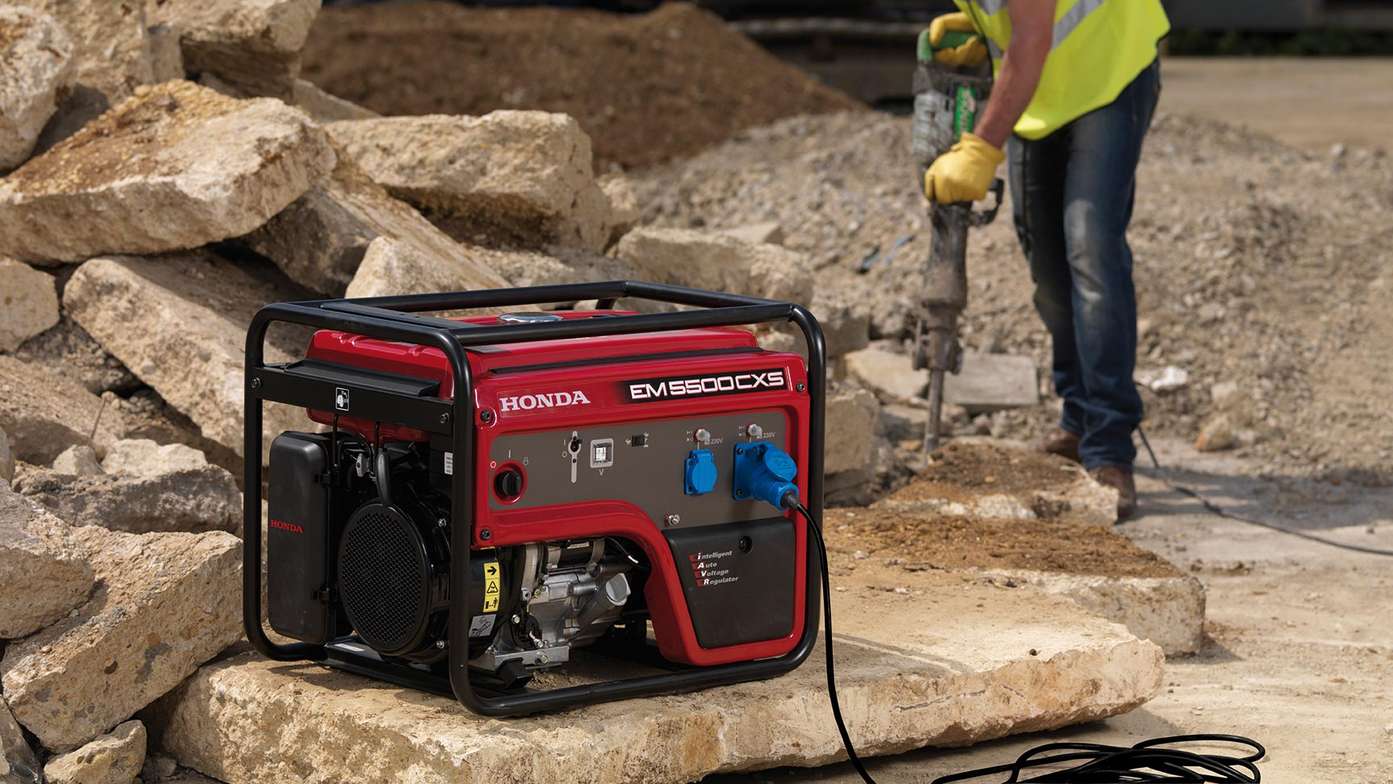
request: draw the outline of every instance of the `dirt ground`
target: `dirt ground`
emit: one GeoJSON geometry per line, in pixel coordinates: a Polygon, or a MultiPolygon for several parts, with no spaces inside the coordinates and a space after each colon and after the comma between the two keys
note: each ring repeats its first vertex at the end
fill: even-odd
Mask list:
{"type": "Polygon", "coordinates": [[[454,4],[421,2],[325,8],[318,16],[304,51],[303,76],[334,94],[387,115],[445,113],[477,115],[498,109],[537,109],[570,113],[591,137],[599,165],[643,166],[696,152],[739,131],[792,115],[858,109],[860,103],[823,85],[726,27],[717,17],[692,5],[673,3],[643,15],[617,15],[570,9],[542,8],[483,9],[454,4]]]}
{"type": "Polygon", "coordinates": [[[1393,125],[1393,58],[1237,58],[1173,57],[1163,61],[1164,102],[1168,111],[1220,120],[1273,136],[1284,143],[1314,152],[1327,152],[1334,144],[1390,149],[1390,129],[1393,125]]]}
{"type": "MultiPolygon", "coordinates": [[[[1047,734],[1013,738],[964,750],[928,750],[872,762],[872,773],[884,784],[924,784],[948,772],[1008,761],[1030,746],[1058,740],[1127,744],[1158,735],[1205,732],[1247,734],[1267,745],[1269,756],[1260,766],[1266,781],[1374,784],[1393,782],[1393,636],[1387,599],[1393,592],[1393,559],[1352,553],[1216,517],[1148,475],[1140,477],[1141,516],[1118,529],[1140,546],[1169,559],[1201,578],[1208,592],[1207,646],[1197,656],[1169,660],[1166,690],[1141,710],[1105,722],[1047,734]]],[[[1166,440],[1157,444],[1168,478],[1206,493],[1227,508],[1350,543],[1393,549],[1393,492],[1299,480],[1255,480],[1255,465],[1241,459],[1196,454],[1188,445],[1166,440]]],[[[804,781],[849,784],[860,781],[846,764],[814,771],[790,770],[708,778],[707,784],[804,781]]]]}

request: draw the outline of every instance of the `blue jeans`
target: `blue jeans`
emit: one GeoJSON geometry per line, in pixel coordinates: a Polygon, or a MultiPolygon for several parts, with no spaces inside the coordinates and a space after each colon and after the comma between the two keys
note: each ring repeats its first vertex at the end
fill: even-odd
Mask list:
{"type": "Polygon", "coordinates": [[[1086,468],[1133,464],[1136,452],[1131,435],[1142,419],[1143,405],[1133,381],[1137,345],[1136,302],[1132,277],[1133,257],[1125,236],[1133,208],[1136,169],[1144,139],[1160,94],[1159,62],[1148,67],[1111,103],[1077,119],[1043,139],[1033,141],[1014,136],[1008,143],[1009,175],[1015,226],[1035,284],[1034,304],[1053,339],[1052,373],[1054,386],[1064,403],[1060,427],[1081,437],[1080,455],[1086,468]]]}

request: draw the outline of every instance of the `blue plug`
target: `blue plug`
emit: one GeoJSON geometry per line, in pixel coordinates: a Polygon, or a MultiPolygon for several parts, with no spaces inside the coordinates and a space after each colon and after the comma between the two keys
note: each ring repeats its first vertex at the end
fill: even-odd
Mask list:
{"type": "Polygon", "coordinates": [[[737,500],[759,499],[779,509],[784,509],[783,499],[791,492],[797,497],[798,489],[792,480],[797,476],[797,463],[785,452],[770,442],[737,444],[734,449],[733,497],[737,500]]]}

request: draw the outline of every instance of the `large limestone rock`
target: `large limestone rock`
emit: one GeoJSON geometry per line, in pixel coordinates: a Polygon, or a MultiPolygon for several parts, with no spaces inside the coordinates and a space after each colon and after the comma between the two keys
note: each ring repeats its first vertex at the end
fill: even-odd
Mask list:
{"type": "Polygon", "coordinates": [[[34,149],[44,125],[56,110],[58,93],[72,77],[73,45],[66,33],[51,16],[19,6],[0,6],[0,49],[5,53],[0,59],[0,172],[21,164],[34,149]]]}
{"type": "Polygon", "coordinates": [[[99,475],[104,472],[94,449],[86,445],[75,445],[68,448],[55,459],[51,467],[52,471],[58,474],[73,476],[99,475]]]}
{"type": "Polygon", "coordinates": [[[913,402],[922,400],[928,381],[927,371],[914,369],[912,359],[909,355],[892,351],[884,345],[875,345],[849,353],[846,357],[847,366],[851,374],[887,402],[913,402]]]}
{"type": "Polygon", "coordinates": [[[37,757],[27,741],[5,702],[0,697],[0,782],[7,784],[42,784],[42,770],[37,757]]]}
{"type": "Polygon", "coordinates": [[[34,635],[10,644],[0,662],[0,685],[16,719],[52,751],[69,752],[110,729],[168,691],[240,636],[241,542],[228,533],[134,535],[87,527],[74,530],[80,544],[87,550],[99,584],[91,598],[72,615],[34,635]]]}
{"type": "Polygon", "coordinates": [[[150,439],[122,439],[114,442],[109,446],[100,466],[107,473],[140,476],[158,476],[181,471],[191,471],[200,469],[208,464],[206,456],[198,450],[183,444],[173,443],[161,445],[150,439]]]}
{"type": "Polygon", "coordinates": [[[506,286],[506,282],[406,203],[397,200],[370,179],[347,156],[340,156],[333,174],[243,240],[250,248],[275,262],[292,279],[316,291],[341,297],[355,277],[371,243],[381,237],[391,240],[397,251],[418,260],[424,268],[437,270],[455,281],[453,288],[466,289],[506,286]]]}
{"type": "Polygon", "coordinates": [[[48,465],[64,450],[75,444],[91,444],[94,429],[99,442],[109,438],[100,399],[86,390],[80,383],[41,367],[0,354],[0,428],[7,432],[15,458],[35,464],[48,465]]]}
{"type": "Polygon", "coordinates": [[[111,733],[103,735],[74,751],[54,756],[44,765],[44,774],[50,784],[133,784],[141,772],[147,749],[147,734],[144,726],[138,719],[119,724],[111,733]]]}
{"type": "Polygon", "coordinates": [[[16,486],[19,491],[38,502],[69,523],[81,526],[100,526],[114,530],[141,533],[156,531],[179,531],[196,532],[216,530],[235,532],[239,530],[242,510],[242,496],[232,475],[220,466],[205,465],[144,475],[91,473],[77,476],[39,469],[28,473],[16,486]]]}
{"type": "MultiPolygon", "coordinates": [[[[250,273],[246,267],[203,253],[148,259],[103,256],[81,265],[64,290],[64,308],[72,318],[175,409],[192,419],[204,437],[240,454],[242,445],[244,343],[247,325],[257,309],[268,302],[289,300],[297,296],[250,273]]],[[[266,406],[264,420],[268,434],[309,426],[301,412],[280,406],[266,406]]],[[[268,340],[266,361],[286,361],[290,356],[268,340]]]]}
{"type": "Polygon", "coordinates": [[[455,291],[503,287],[509,284],[492,270],[501,265],[498,259],[521,255],[537,255],[524,252],[499,251],[475,246],[458,246],[458,253],[448,256],[438,256],[427,253],[419,244],[383,236],[372,241],[346,293],[347,297],[363,297],[455,291]]]}
{"type": "Polygon", "coordinates": [[[53,17],[67,34],[73,45],[73,84],[61,101],[58,113],[40,138],[40,147],[46,147],[78,130],[85,123],[131,95],[137,87],[155,82],[149,31],[147,27],[144,0],[12,0],[11,3],[33,8],[53,17]]]}
{"type": "Polygon", "coordinates": [[[27,261],[79,261],[105,253],[155,253],[192,248],[248,233],[295,200],[334,166],[334,154],[324,133],[298,110],[271,99],[236,101],[191,83],[177,81],[146,88],[45,153],[34,158],[0,182],[0,251],[27,261]]]}
{"type": "Polygon", "coordinates": [[[615,255],[635,266],[645,279],[661,282],[790,301],[806,305],[813,299],[814,278],[797,253],[772,244],[750,244],[723,234],[683,229],[644,227],[628,232],[615,248],[615,255]]]}
{"type": "Polygon", "coordinates": [[[423,209],[430,218],[459,241],[483,240],[536,247],[552,244],[601,250],[609,240],[609,201],[594,178],[590,140],[571,116],[529,111],[496,111],[482,117],[434,115],[335,122],[326,127],[330,134],[373,179],[398,196],[423,209]]]}
{"type": "MultiPolygon", "coordinates": [[[[828,764],[843,755],[836,729],[829,716],[820,646],[805,665],[781,678],[687,694],[590,706],[581,711],[504,720],[476,717],[452,700],[303,664],[269,662],[250,652],[208,665],[149,711],[152,739],[185,765],[232,784],[269,781],[406,780],[417,782],[571,781],[580,784],[689,782],[714,772],[828,764]]],[[[1061,600],[1034,593],[1010,592],[940,574],[895,572],[867,564],[846,578],[846,562],[834,563],[835,599],[839,695],[858,750],[867,755],[891,754],[931,745],[958,746],[1020,732],[1040,731],[1124,712],[1148,700],[1161,686],[1163,659],[1160,649],[1061,600]]],[[[580,683],[595,674],[579,663],[562,682],[580,683]]]]}
{"type": "Polygon", "coordinates": [[[94,574],[86,559],[86,553],[80,546],[68,525],[34,503],[0,485],[0,639],[15,638],[26,636],[59,619],[86,599],[94,584],[94,574]]]}
{"type": "Polygon", "coordinates": [[[12,259],[0,258],[0,352],[13,352],[26,340],[47,330],[59,322],[58,301],[54,277],[12,259]]]}
{"type": "Polygon", "coordinates": [[[836,474],[846,471],[867,469],[872,459],[877,427],[879,405],[874,395],[864,389],[852,387],[830,394],[825,402],[826,414],[824,471],[828,474],[836,474]]]}
{"type": "Polygon", "coordinates": [[[178,30],[185,70],[192,74],[210,73],[247,94],[269,96],[291,100],[300,68],[299,55],[320,5],[320,0],[155,0],[152,6],[152,21],[178,30]]]}

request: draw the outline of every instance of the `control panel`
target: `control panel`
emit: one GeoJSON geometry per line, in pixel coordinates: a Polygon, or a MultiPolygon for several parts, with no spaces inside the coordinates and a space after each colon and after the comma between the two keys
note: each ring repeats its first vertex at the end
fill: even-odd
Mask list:
{"type": "Polygon", "coordinates": [[[619,423],[500,435],[491,443],[488,465],[490,489],[489,507],[497,510],[530,508],[592,500],[623,500],[640,507],[660,528],[681,529],[768,518],[769,506],[746,493],[737,493],[737,468],[748,459],[745,450],[765,442],[789,450],[787,416],[780,410],[619,423]]]}

